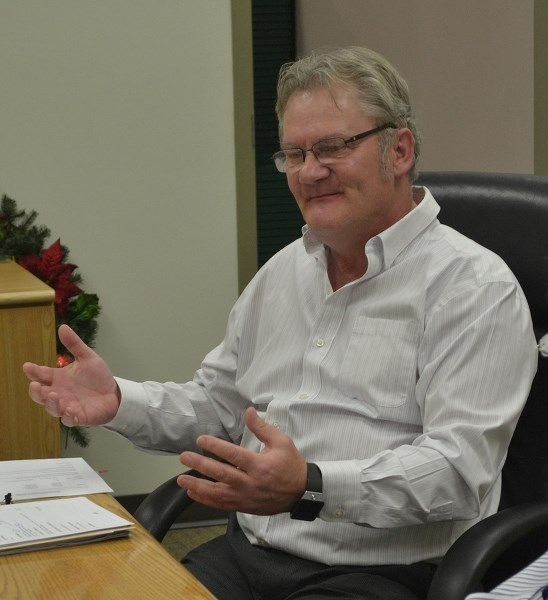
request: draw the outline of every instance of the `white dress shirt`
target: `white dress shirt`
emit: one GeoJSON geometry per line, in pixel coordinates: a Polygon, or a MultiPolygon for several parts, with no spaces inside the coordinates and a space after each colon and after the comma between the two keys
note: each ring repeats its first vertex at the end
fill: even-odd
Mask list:
{"type": "Polygon", "coordinates": [[[116,418],[108,425],[142,448],[178,453],[193,446],[199,433],[214,434],[259,452],[261,445],[243,426],[243,410],[254,404],[262,417],[291,437],[307,461],[315,462],[322,471],[325,506],[314,522],[292,521],[287,513],[270,516],[238,515],[240,525],[251,542],[328,564],[404,564],[441,557],[455,538],[479,519],[496,511],[500,494],[500,475],[509,441],[528,394],[537,363],[537,351],[527,303],[512,273],[499,257],[437,221],[439,206],[427,189],[423,201],[404,218],[366,244],[368,267],[365,276],[333,292],[327,275],[325,248],[305,226],[303,238],[287,246],[264,265],[237,301],[231,313],[224,342],[207,355],[191,383],[138,383],[118,380],[123,398],[116,418]]]}

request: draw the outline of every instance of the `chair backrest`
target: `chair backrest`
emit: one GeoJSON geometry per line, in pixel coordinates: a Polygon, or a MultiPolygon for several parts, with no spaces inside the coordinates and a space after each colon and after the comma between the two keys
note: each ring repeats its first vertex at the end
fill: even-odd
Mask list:
{"type": "MultiPolygon", "coordinates": [[[[512,270],[520,283],[530,307],[537,340],[548,333],[548,176],[461,172],[423,172],[417,182],[429,188],[441,207],[439,221],[450,226],[501,256],[512,270]]],[[[548,499],[548,359],[539,356],[539,367],[526,405],[512,440],[503,472],[503,484],[501,508],[539,499],[548,499]]]]}

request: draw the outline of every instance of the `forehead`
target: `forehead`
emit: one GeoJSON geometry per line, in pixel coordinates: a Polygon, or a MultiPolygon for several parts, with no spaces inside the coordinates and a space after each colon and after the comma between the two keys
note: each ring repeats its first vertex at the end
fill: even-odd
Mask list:
{"type": "Polygon", "coordinates": [[[350,134],[354,129],[369,125],[373,120],[364,112],[356,91],[348,86],[337,84],[330,87],[317,87],[307,90],[298,90],[291,95],[287,102],[283,118],[282,129],[282,143],[292,142],[296,138],[316,139],[330,135],[350,134]]]}

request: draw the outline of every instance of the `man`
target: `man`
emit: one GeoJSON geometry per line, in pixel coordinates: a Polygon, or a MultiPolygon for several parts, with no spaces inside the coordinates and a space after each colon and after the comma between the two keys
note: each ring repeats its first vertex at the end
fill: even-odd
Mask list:
{"type": "Polygon", "coordinates": [[[286,178],[305,220],[304,236],[275,255],[258,273],[232,309],[224,341],[206,357],[191,383],[136,383],[114,378],[105,363],[65,326],[60,331],[61,340],[76,357],[74,364],[59,370],[25,364],[32,398],[68,425],[107,425],[140,447],[181,453],[182,463],[210,477],[212,481],[181,475],[179,481],[193,499],[237,513],[225,535],[190,553],[183,563],[220,599],[292,599],[346,598],[414,600],[425,597],[437,561],[462,532],[498,508],[500,476],[508,445],[535,372],[536,346],[526,302],[513,275],[499,258],[436,220],[439,207],[428,190],[413,186],[419,143],[405,82],[384,58],[362,47],[320,52],[281,68],[277,103],[281,148],[272,158],[286,178]]]}

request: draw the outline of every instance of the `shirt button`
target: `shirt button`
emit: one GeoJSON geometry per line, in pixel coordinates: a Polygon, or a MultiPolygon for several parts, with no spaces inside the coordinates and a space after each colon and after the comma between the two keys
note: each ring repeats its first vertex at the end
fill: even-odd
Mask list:
{"type": "Polygon", "coordinates": [[[342,507],[338,507],[334,512],[334,516],[337,518],[341,518],[344,517],[345,513],[344,508],[342,507]]]}
{"type": "Polygon", "coordinates": [[[299,399],[304,400],[308,399],[309,395],[306,393],[302,393],[299,395],[299,399]]]}
{"type": "Polygon", "coordinates": [[[275,422],[273,422],[272,425],[274,427],[277,429],[279,429],[280,428],[279,423],[275,422]]]}
{"type": "Polygon", "coordinates": [[[316,346],[319,348],[323,347],[325,343],[324,339],[320,338],[318,338],[316,342],[316,346]]]}

